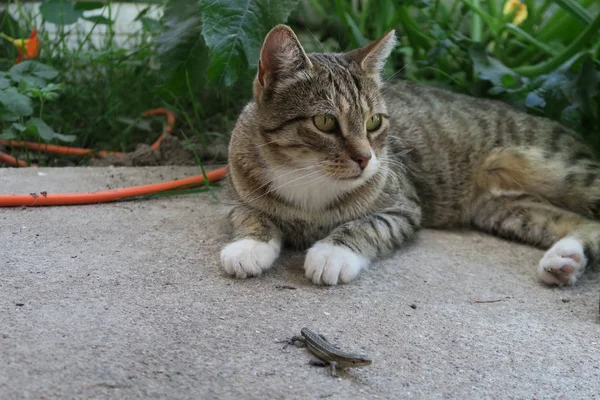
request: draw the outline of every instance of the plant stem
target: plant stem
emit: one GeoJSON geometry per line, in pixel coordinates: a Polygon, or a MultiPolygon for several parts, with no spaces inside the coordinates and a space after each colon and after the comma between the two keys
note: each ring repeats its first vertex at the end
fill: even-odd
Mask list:
{"type": "Polygon", "coordinates": [[[433,11],[431,19],[434,20],[438,19],[437,18],[437,14],[439,7],[440,0],[435,0],[434,8],[433,11]]]}
{"type": "Polygon", "coordinates": [[[600,15],[599,13],[592,22],[579,36],[574,42],[559,54],[547,61],[536,65],[514,68],[514,71],[523,76],[528,77],[536,77],[548,73],[557,68],[577,53],[600,29],[600,15]]]}
{"type": "Polygon", "coordinates": [[[40,96],[39,98],[40,100],[40,105],[39,118],[42,119],[44,105],[44,101],[43,97],[40,96]]]}
{"type": "Polygon", "coordinates": [[[487,4],[488,12],[492,17],[497,17],[499,10],[498,8],[495,0],[487,0],[487,4]]]}
{"type": "MultiPolygon", "coordinates": [[[[482,23],[481,16],[476,12],[472,12],[471,39],[476,42],[481,42],[482,38],[482,23]]],[[[480,6],[480,0],[473,0],[472,2],[474,7],[479,8],[480,6]]]]}

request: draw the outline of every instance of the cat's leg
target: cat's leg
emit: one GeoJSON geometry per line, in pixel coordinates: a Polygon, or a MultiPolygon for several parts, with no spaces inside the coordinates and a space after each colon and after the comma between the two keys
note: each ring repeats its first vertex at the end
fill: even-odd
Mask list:
{"type": "Polygon", "coordinates": [[[389,255],[403,243],[414,237],[421,224],[421,210],[419,204],[407,200],[403,205],[381,211],[367,216],[361,219],[346,223],[336,228],[325,238],[314,244],[307,253],[304,266],[306,276],[316,284],[334,285],[351,281],[377,257],[389,255]]]}
{"type": "Polygon", "coordinates": [[[538,264],[538,276],[545,283],[558,285],[573,284],[580,278],[588,265],[597,260],[600,254],[600,223],[593,221],[573,212],[555,206],[544,200],[527,195],[499,195],[489,194],[482,197],[472,205],[471,223],[484,230],[505,238],[519,240],[526,243],[548,249],[538,264]]]}
{"type": "Polygon", "coordinates": [[[233,208],[229,215],[234,231],[234,240],[221,250],[221,261],[224,268],[227,273],[238,278],[245,278],[259,275],[265,270],[269,269],[280,254],[282,235],[278,228],[266,217],[246,207],[241,206],[233,208]]]}

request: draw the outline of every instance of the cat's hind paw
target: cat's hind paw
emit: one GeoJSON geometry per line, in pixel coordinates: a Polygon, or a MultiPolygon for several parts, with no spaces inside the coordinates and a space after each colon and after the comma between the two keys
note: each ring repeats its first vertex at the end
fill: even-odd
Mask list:
{"type": "Polygon", "coordinates": [[[540,261],[538,267],[538,276],[544,283],[554,285],[571,285],[575,283],[579,277],[583,274],[588,261],[584,253],[584,248],[582,243],[578,239],[568,237],[560,240],[553,245],[546,253],[540,261]]]}
{"type": "Polygon", "coordinates": [[[269,269],[280,254],[280,244],[274,240],[267,242],[258,241],[253,239],[242,239],[233,242],[224,247],[221,252],[221,262],[226,272],[230,275],[239,278],[245,278],[259,275],[265,270],[269,269]]]}
{"type": "Polygon", "coordinates": [[[335,285],[339,283],[346,283],[352,280],[357,276],[361,269],[366,268],[370,262],[367,258],[343,246],[338,246],[323,242],[318,242],[310,248],[306,256],[304,266],[306,276],[316,284],[335,285]]]}

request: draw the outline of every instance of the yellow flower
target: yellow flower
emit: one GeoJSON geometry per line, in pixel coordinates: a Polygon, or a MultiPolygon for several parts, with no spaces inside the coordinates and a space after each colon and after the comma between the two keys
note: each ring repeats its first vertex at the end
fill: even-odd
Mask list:
{"type": "Polygon", "coordinates": [[[527,6],[520,0],[507,0],[504,5],[503,12],[504,15],[510,15],[515,11],[512,23],[515,25],[519,25],[526,19],[528,15],[527,6]]]}

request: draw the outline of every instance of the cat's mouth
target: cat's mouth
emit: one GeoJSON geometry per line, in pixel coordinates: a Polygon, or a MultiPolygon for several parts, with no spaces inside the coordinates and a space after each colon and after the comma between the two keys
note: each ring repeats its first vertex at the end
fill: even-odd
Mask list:
{"type": "Polygon", "coordinates": [[[379,167],[379,161],[374,157],[367,165],[365,168],[359,168],[354,166],[342,169],[338,166],[333,166],[329,168],[324,168],[323,172],[333,180],[348,182],[357,181],[365,181],[369,179],[376,174],[379,167]]]}

